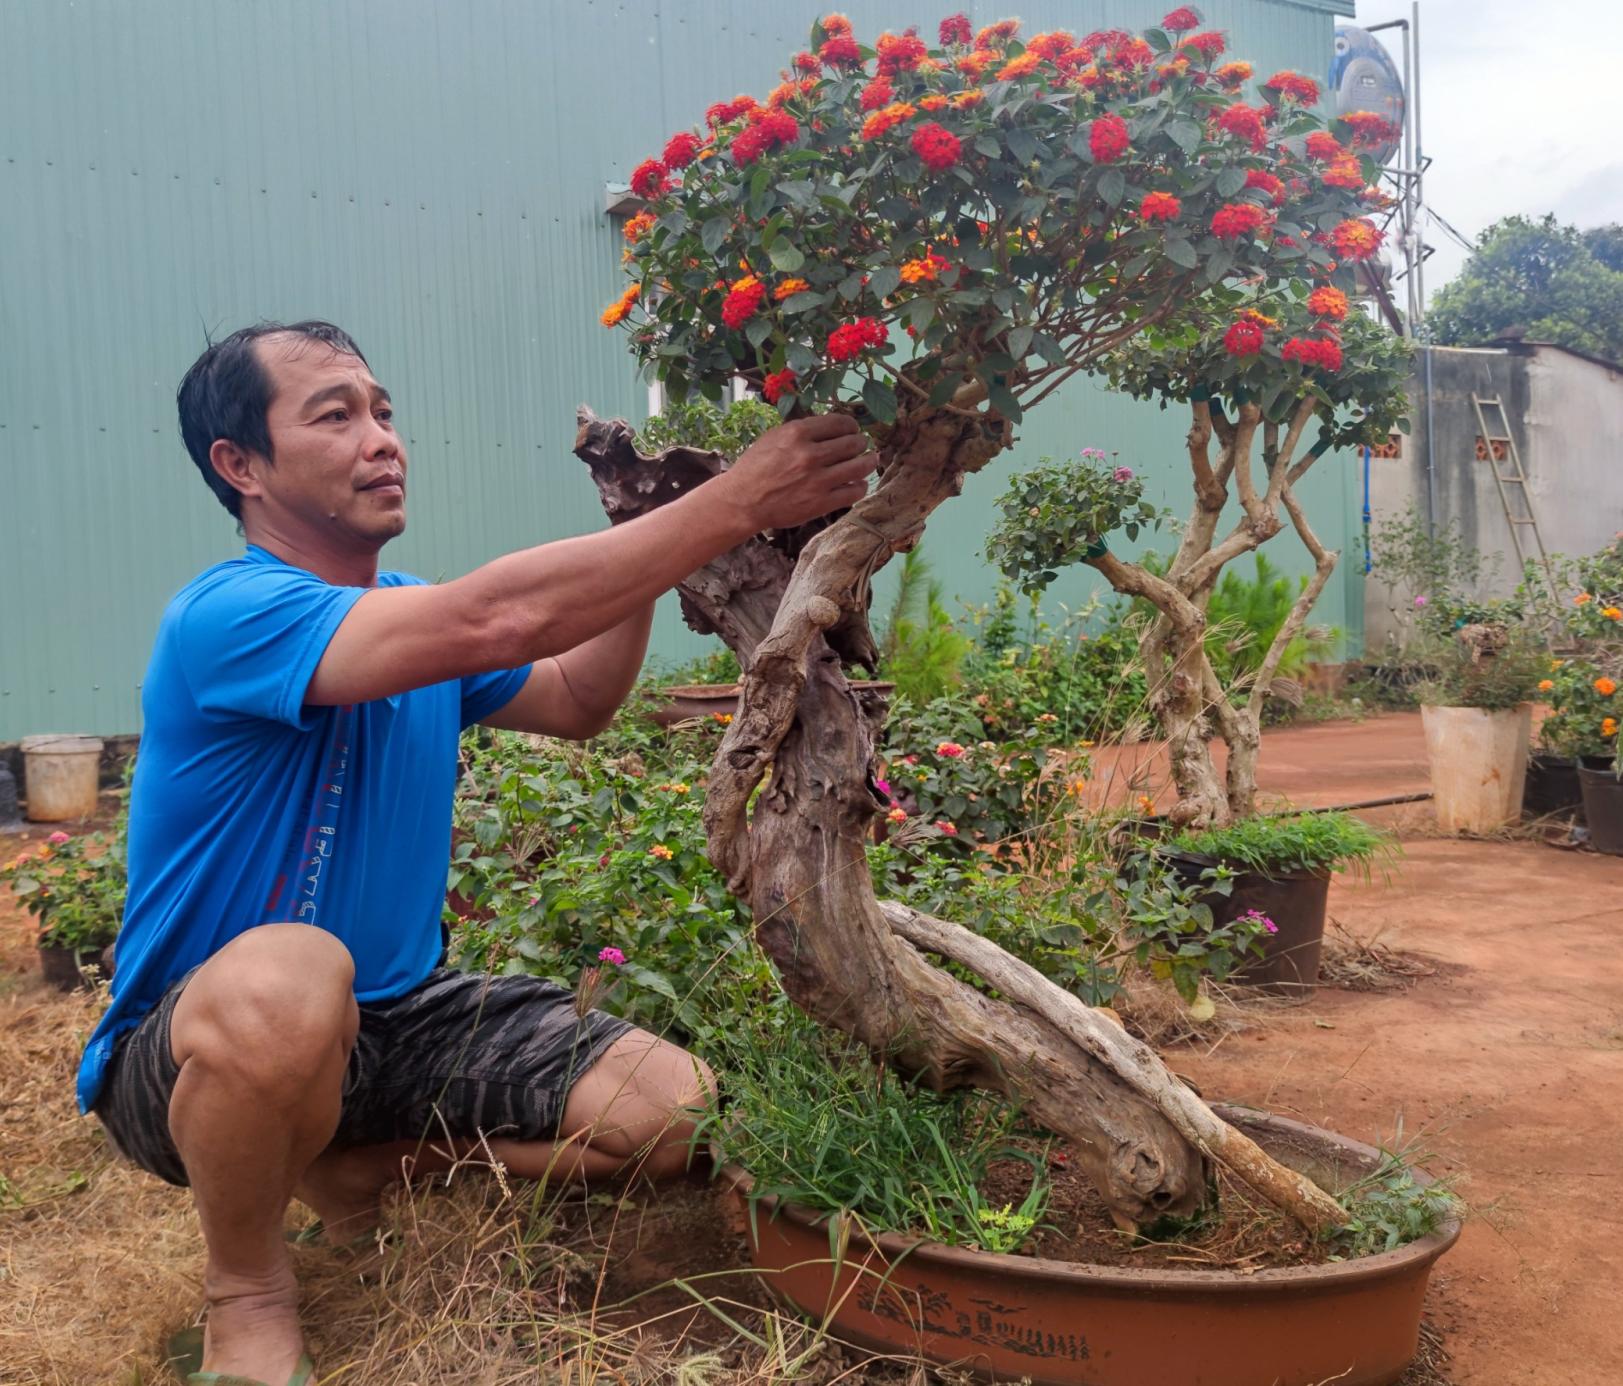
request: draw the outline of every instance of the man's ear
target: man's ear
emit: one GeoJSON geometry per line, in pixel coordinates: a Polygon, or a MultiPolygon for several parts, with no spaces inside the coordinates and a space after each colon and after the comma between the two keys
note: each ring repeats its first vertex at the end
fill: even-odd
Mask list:
{"type": "Polygon", "coordinates": [[[217,474],[242,496],[261,496],[263,492],[260,480],[256,473],[256,464],[263,460],[233,441],[225,439],[216,439],[211,446],[209,454],[210,461],[217,474]]]}

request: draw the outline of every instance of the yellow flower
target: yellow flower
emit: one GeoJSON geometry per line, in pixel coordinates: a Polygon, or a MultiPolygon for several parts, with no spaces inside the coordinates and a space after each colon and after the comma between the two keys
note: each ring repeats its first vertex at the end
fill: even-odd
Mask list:
{"type": "Polygon", "coordinates": [[[1608,717],[1604,719],[1601,725],[1601,732],[1603,737],[1609,738],[1615,735],[1618,729],[1618,723],[1616,719],[1608,717]]]}
{"type": "Polygon", "coordinates": [[[711,714],[712,719],[721,725],[725,726],[730,724],[733,719],[732,714],[718,712],[711,714]]]}
{"type": "Polygon", "coordinates": [[[802,278],[791,277],[783,281],[775,288],[773,296],[775,301],[782,301],[798,293],[810,291],[812,287],[808,281],[802,278]]]}
{"type": "Polygon", "coordinates": [[[1615,622],[1623,619],[1623,610],[1615,606],[1609,606],[1602,609],[1600,614],[1607,619],[1615,622]]]}
{"type": "Polygon", "coordinates": [[[649,851],[650,855],[662,860],[670,860],[674,856],[672,849],[661,843],[656,843],[650,847],[649,851]]]}
{"type": "Polygon", "coordinates": [[[1152,814],[1154,810],[1154,801],[1149,795],[1141,794],[1137,801],[1140,811],[1146,814],[1152,814]]]}

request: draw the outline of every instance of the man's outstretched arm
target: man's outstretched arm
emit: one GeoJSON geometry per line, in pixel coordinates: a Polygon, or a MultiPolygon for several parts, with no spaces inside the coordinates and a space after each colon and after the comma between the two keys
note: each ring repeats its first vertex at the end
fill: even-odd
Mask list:
{"type": "Polygon", "coordinates": [[[702,565],[766,528],[789,528],[852,504],[866,492],[867,478],[879,460],[849,416],[831,414],[794,421],[765,433],[729,470],[659,509],[602,532],[570,538],[504,556],[455,581],[432,587],[379,588],[358,599],[335,632],[305,694],[306,703],[326,705],[368,701],[447,680],[565,655],[647,612],[654,600],[702,565]]]}
{"type": "Polygon", "coordinates": [[[654,607],[649,607],[570,651],[535,662],[524,685],[509,702],[482,720],[483,725],[584,741],[605,729],[636,683],[646,654],[654,607]]]}

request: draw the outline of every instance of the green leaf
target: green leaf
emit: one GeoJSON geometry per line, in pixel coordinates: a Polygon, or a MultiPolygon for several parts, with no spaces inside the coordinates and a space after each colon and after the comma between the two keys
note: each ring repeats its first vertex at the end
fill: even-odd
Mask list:
{"type": "Polygon", "coordinates": [[[828,302],[829,294],[812,291],[806,291],[791,295],[781,306],[785,314],[795,314],[805,312],[822,306],[828,302]]]}
{"type": "Polygon", "coordinates": [[[1192,244],[1187,240],[1180,237],[1168,237],[1165,247],[1167,258],[1180,267],[1186,269],[1195,269],[1198,263],[1198,256],[1192,244]]]}
{"type": "Polygon", "coordinates": [[[1005,135],[1005,139],[1010,152],[1018,162],[1023,164],[1032,162],[1038,158],[1040,147],[1038,141],[1026,130],[1017,125],[1008,129],[1005,135]]]}
{"type": "Polygon", "coordinates": [[[936,303],[930,298],[920,297],[910,301],[904,311],[907,323],[917,331],[921,332],[930,325],[936,315],[936,303]]]}
{"type": "Polygon", "coordinates": [[[849,301],[857,299],[863,293],[863,276],[859,270],[846,276],[838,285],[838,292],[841,297],[849,301]]]}
{"type": "Polygon", "coordinates": [[[767,253],[774,268],[786,274],[791,274],[800,269],[805,263],[805,258],[801,251],[785,237],[779,237],[771,243],[767,253]]]}
{"type": "Polygon", "coordinates": [[[704,222],[700,230],[700,238],[705,250],[712,255],[716,254],[727,238],[729,231],[729,220],[724,216],[716,216],[704,222]]]}
{"type": "Polygon", "coordinates": [[[768,337],[772,335],[773,325],[769,318],[756,316],[747,323],[745,331],[746,338],[752,346],[759,347],[768,337]]]}
{"type": "Polygon", "coordinates": [[[1218,175],[1216,182],[1216,192],[1224,198],[1235,196],[1245,186],[1247,174],[1245,169],[1233,165],[1223,169],[1218,175]]]}
{"type": "Polygon", "coordinates": [[[1018,400],[1006,386],[1000,383],[988,383],[988,397],[992,407],[1012,422],[1019,423],[1023,416],[1018,400]]]}
{"type": "Polygon", "coordinates": [[[816,371],[821,364],[822,358],[803,342],[793,342],[788,345],[786,356],[789,367],[804,379],[810,373],[816,371]]]}
{"type": "Polygon", "coordinates": [[[941,377],[932,388],[930,392],[929,401],[932,407],[939,407],[952,398],[960,383],[960,377],[949,374],[941,377]]]}
{"type": "Polygon", "coordinates": [[[1166,128],[1167,136],[1186,154],[1192,154],[1202,140],[1202,131],[1194,121],[1180,117],[1170,122],[1166,128]]]}
{"type": "Polygon", "coordinates": [[[777,189],[798,206],[808,208],[815,206],[817,201],[815,186],[812,182],[801,180],[787,180],[777,184],[777,189]]]}
{"type": "Polygon", "coordinates": [[[862,390],[863,400],[869,411],[881,423],[889,423],[895,420],[897,412],[897,402],[894,390],[886,382],[870,379],[864,383],[862,390]]]}
{"type": "Polygon", "coordinates": [[[1008,340],[1010,354],[1018,360],[1024,358],[1029,352],[1035,333],[1035,329],[1027,324],[1015,328],[1009,333],[1008,340]]]}
{"type": "Polygon", "coordinates": [[[1097,191],[1101,200],[1111,207],[1119,205],[1125,196],[1126,180],[1124,172],[1118,167],[1108,167],[1098,180],[1097,191]]]}
{"type": "Polygon", "coordinates": [[[899,267],[892,265],[884,265],[872,271],[869,277],[868,290],[877,298],[882,299],[893,293],[900,283],[901,278],[899,267]]]}
{"type": "Polygon", "coordinates": [[[983,134],[973,141],[973,148],[987,158],[995,159],[1001,157],[1002,149],[996,140],[983,134]]]}
{"type": "Polygon", "coordinates": [[[1068,359],[1063,346],[1053,337],[1046,333],[1038,332],[1033,337],[1033,345],[1038,353],[1049,365],[1061,365],[1066,363],[1068,359]]]}

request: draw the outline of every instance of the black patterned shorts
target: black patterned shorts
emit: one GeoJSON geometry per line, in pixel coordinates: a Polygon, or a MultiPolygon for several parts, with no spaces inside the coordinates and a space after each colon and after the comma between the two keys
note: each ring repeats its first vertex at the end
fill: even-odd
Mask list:
{"type": "MultiPolygon", "coordinates": [[[[330,1148],[339,1149],[397,1141],[484,1136],[529,1140],[554,1139],[570,1088],[610,1043],[633,1028],[630,1023],[595,1010],[578,1019],[573,994],[551,983],[525,976],[492,976],[439,968],[417,988],[395,999],[359,1005],[360,1026],[344,1079],[340,1120],[330,1148]]],[[[168,1106],[179,1071],[170,1047],[170,1022],[176,1003],[192,973],[170,986],[158,1005],[119,1041],[93,1109],[122,1155],[174,1185],[187,1186],[187,1173],[169,1133],[168,1106]]]]}

